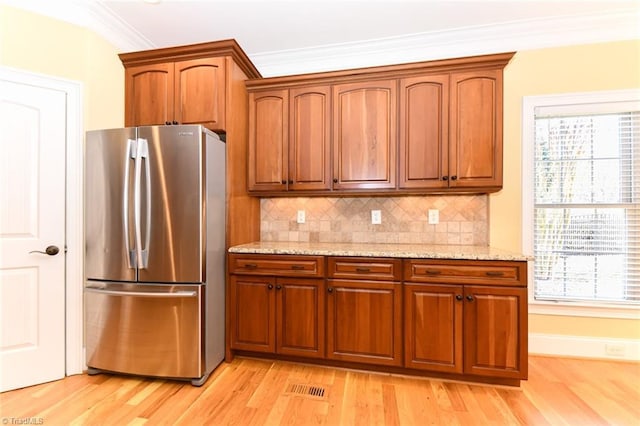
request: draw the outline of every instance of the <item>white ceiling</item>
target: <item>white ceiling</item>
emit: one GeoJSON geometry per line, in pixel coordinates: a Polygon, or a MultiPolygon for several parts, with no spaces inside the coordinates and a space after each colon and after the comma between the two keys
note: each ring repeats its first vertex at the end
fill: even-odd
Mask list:
{"type": "Polygon", "coordinates": [[[395,63],[572,44],[635,38],[640,38],[640,0],[606,1],[538,1],[518,0],[504,1],[468,0],[464,1],[420,0],[222,0],[194,1],[162,0],[156,5],[144,1],[36,0],[0,0],[5,3],[92,28],[124,51],[142,50],[232,38],[236,39],[264,76],[395,63]]]}

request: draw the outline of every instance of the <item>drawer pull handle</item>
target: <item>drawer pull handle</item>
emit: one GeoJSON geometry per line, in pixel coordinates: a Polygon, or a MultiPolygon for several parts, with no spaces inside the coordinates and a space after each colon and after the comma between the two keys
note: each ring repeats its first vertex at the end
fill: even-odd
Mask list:
{"type": "Polygon", "coordinates": [[[257,269],[257,264],[245,264],[244,267],[246,269],[257,269]]]}
{"type": "Polygon", "coordinates": [[[303,270],[306,268],[302,265],[293,265],[292,264],[291,269],[296,270],[303,270]]]}
{"type": "Polygon", "coordinates": [[[429,275],[440,275],[441,273],[441,271],[439,270],[426,270],[426,274],[429,275]]]}
{"type": "Polygon", "coordinates": [[[370,272],[370,268],[359,267],[355,269],[357,273],[358,272],[361,273],[366,273],[370,272]]]}
{"type": "Polygon", "coordinates": [[[487,271],[486,274],[487,276],[494,277],[500,277],[504,276],[504,272],[500,271],[487,271]]]}

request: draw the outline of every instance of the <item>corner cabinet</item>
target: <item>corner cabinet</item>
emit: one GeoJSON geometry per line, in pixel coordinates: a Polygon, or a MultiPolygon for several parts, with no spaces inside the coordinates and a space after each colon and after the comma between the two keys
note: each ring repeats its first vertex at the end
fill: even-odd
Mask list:
{"type": "Polygon", "coordinates": [[[502,160],[503,69],[514,53],[499,54],[437,61],[246,81],[254,111],[248,118],[251,136],[249,173],[256,178],[249,185],[249,191],[255,195],[283,195],[295,191],[309,195],[331,195],[364,194],[381,195],[461,192],[472,193],[496,192],[502,188],[502,160]],[[269,95],[280,99],[279,103],[264,101],[269,95]]]}
{"type": "Polygon", "coordinates": [[[213,130],[225,130],[225,57],[215,57],[128,67],[125,71],[125,126],[177,124],[201,124],[213,130]]]}

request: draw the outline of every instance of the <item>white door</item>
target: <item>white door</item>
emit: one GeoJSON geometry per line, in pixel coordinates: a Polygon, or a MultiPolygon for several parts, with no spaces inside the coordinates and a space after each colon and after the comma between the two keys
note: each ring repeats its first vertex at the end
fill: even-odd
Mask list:
{"type": "Polygon", "coordinates": [[[65,374],[65,163],[66,127],[66,94],[62,91],[8,81],[0,80],[0,392],[63,378],[65,374]],[[49,246],[50,255],[37,252],[46,251],[49,246]],[[55,246],[60,253],[54,254],[55,246]]]}

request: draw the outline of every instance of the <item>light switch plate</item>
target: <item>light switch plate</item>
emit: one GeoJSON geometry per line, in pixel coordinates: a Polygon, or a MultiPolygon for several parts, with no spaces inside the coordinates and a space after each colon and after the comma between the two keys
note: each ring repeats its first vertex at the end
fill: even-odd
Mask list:
{"type": "Polygon", "coordinates": [[[438,224],[439,222],[439,210],[435,209],[429,209],[428,212],[428,223],[431,224],[438,224]]]}
{"type": "Polygon", "coordinates": [[[381,224],[381,219],[382,221],[381,215],[381,211],[379,210],[371,210],[371,223],[374,224],[381,224]]]}
{"type": "Polygon", "coordinates": [[[305,214],[305,210],[298,210],[297,213],[297,223],[300,224],[304,224],[306,219],[305,214]]]}

